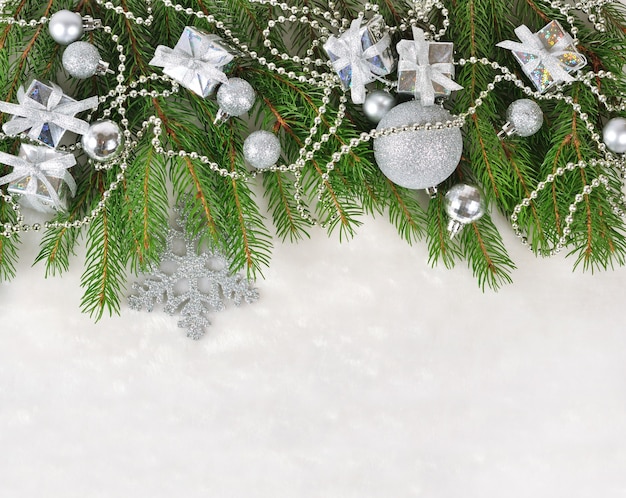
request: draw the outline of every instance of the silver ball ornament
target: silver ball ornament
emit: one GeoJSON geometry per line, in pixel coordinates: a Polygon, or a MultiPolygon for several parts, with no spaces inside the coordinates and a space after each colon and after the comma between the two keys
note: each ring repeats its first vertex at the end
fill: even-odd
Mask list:
{"type": "Polygon", "coordinates": [[[58,43],[62,45],[68,45],[80,39],[84,33],[83,20],[80,14],[67,10],[60,10],[51,16],[48,27],[51,37],[58,43]]]}
{"type": "Polygon", "coordinates": [[[85,79],[95,75],[99,70],[101,63],[101,58],[98,49],[90,43],[78,41],[71,44],[65,49],[62,58],[62,63],[67,72],[73,77],[80,79],[85,79]]]}
{"type": "Polygon", "coordinates": [[[608,121],[603,130],[603,141],[610,151],[617,153],[626,153],[626,118],[614,118],[608,121]]]}
{"type": "MultiPolygon", "coordinates": [[[[454,172],[461,158],[463,147],[463,141],[460,128],[449,128],[403,132],[375,138],[373,146],[376,161],[383,174],[396,184],[411,189],[424,189],[433,187],[444,181],[454,172]]],[[[443,108],[436,106],[423,107],[418,101],[411,101],[396,106],[389,111],[379,123],[377,130],[380,130],[414,124],[443,123],[452,119],[451,114],[443,108]]]]}
{"type": "Polygon", "coordinates": [[[466,224],[474,222],[481,218],[485,212],[485,203],[481,192],[476,186],[465,184],[456,184],[447,192],[444,198],[444,208],[450,219],[448,230],[450,237],[454,237],[466,224]]]}
{"type": "Polygon", "coordinates": [[[248,112],[254,104],[256,96],[253,88],[245,79],[236,78],[229,78],[227,83],[221,85],[217,93],[217,101],[221,111],[230,116],[240,116],[248,112]]]}
{"type": "Polygon", "coordinates": [[[513,102],[507,109],[507,120],[512,125],[513,129],[510,134],[515,134],[522,137],[528,137],[533,135],[539,131],[543,124],[544,116],[541,108],[535,101],[528,99],[520,99],[513,102]]]}
{"type": "Polygon", "coordinates": [[[91,124],[88,130],[82,137],[82,147],[86,154],[92,159],[98,162],[105,162],[113,159],[119,155],[123,145],[123,135],[118,125],[114,122],[110,120],[100,120],[91,124]]]}
{"type": "Polygon", "coordinates": [[[243,154],[246,161],[252,166],[258,169],[266,169],[276,164],[280,157],[281,153],[281,146],[278,137],[272,133],[263,130],[254,132],[247,137],[243,145],[243,154]]]}
{"type": "Polygon", "coordinates": [[[381,90],[376,90],[368,94],[363,105],[363,111],[365,115],[371,122],[376,124],[380,122],[383,117],[397,104],[396,98],[388,92],[381,90]]]}

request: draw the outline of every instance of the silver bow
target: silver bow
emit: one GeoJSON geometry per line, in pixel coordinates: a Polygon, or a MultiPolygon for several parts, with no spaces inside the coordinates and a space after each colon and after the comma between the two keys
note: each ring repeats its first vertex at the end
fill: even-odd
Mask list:
{"type": "Polygon", "coordinates": [[[413,26],[414,41],[404,40],[400,41],[397,46],[397,50],[400,57],[400,70],[416,71],[416,75],[415,90],[414,89],[415,98],[420,98],[422,105],[429,106],[434,104],[436,95],[434,84],[435,83],[447,90],[452,91],[456,91],[464,88],[452,80],[447,74],[453,74],[455,66],[451,63],[437,63],[431,64],[429,56],[430,46],[429,42],[426,40],[424,30],[413,26]]]}
{"type": "Polygon", "coordinates": [[[43,184],[49,195],[51,201],[56,209],[63,209],[63,204],[55,188],[50,181],[50,178],[59,179],[66,183],[72,195],[76,194],[76,184],[72,176],[67,170],[76,164],[75,155],[57,152],[45,147],[22,144],[19,156],[14,156],[0,151],[0,163],[14,167],[13,172],[0,178],[0,186],[29,178],[26,189],[23,193],[24,199],[31,207],[39,211],[45,212],[49,211],[48,206],[36,197],[39,188],[39,183],[43,184]]]}
{"type": "MultiPolygon", "coordinates": [[[[377,66],[368,60],[381,55],[390,47],[391,39],[387,33],[376,43],[364,50],[362,41],[361,26],[363,19],[360,17],[352,21],[350,28],[339,37],[331,36],[326,43],[324,48],[329,52],[333,53],[337,58],[332,64],[337,73],[349,66],[352,72],[350,81],[352,101],[356,104],[362,104],[365,100],[366,90],[365,85],[389,73],[386,69],[377,66]]],[[[376,22],[377,18],[372,21],[376,22]]]]}
{"type": "Polygon", "coordinates": [[[80,101],[73,101],[64,103],[60,103],[64,96],[63,91],[58,85],[51,83],[52,91],[45,105],[29,97],[25,92],[23,87],[19,88],[17,96],[19,104],[0,102],[0,110],[17,116],[3,125],[3,131],[8,135],[12,136],[30,130],[28,134],[31,139],[38,140],[45,125],[54,124],[65,130],[71,131],[77,134],[85,134],[89,127],[89,123],[73,116],[80,112],[97,108],[99,103],[98,97],[93,97],[80,101]]]}
{"type": "Polygon", "coordinates": [[[183,86],[188,87],[192,86],[195,79],[199,76],[211,81],[217,81],[223,83],[227,82],[228,78],[220,68],[226,65],[234,58],[232,54],[225,55],[225,51],[210,50],[203,54],[201,59],[185,51],[161,45],[156,48],[154,58],[150,61],[150,65],[166,68],[182,68],[186,69],[182,77],[180,82],[183,86]]]}
{"type": "Polygon", "coordinates": [[[571,82],[576,80],[567,70],[568,66],[559,58],[563,56],[574,57],[578,57],[586,61],[583,55],[570,49],[574,42],[570,35],[565,32],[563,36],[553,47],[546,48],[542,40],[538,35],[533,33],[527,26],[522,25],[515,29],[516,34],[522,43],[520,43],[508,40],[497,44],[497,46],[503,48],[516,52],[525,53],[536,56],[521,66],[528,75],[538,68],[538,66],[542,64],[555,82],[571,82]]]}

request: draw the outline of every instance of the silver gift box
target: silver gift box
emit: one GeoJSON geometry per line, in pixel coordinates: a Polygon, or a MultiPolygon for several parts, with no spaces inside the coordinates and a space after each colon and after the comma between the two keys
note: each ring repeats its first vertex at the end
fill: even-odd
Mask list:
{"type": "MultiPolygon", "coordinates": [[[[398,92],[412,95],[416,95],[417,73],[413,66],[417,61],[407,61],[401,57],[398,64],[398,92]]],[[[441,63],[452,64],[454,61],[454,44],[450,42],[429,42],[429,61],[431,65],[441,63]]],[[[451,91],[443,87],[434,81],[433,86],[436,97],[450,97],[451,91]]],[[[442,72],[440,73],[454,80],[454,65],[451,72],[442,72]]],[[[407,43],[411,44],[415,42],[408,40],[403,40],[398,44],[407,43]]],[[[415,98],[419,98],[418,94],[415,98]]]]}
{"type": "MultiPolygon", "coordinates": [[[[59,208],[63,210],[67,210],[67,197],[69,190],[62,179],[48,177],[48,180],[55,190],[61,201],[61,206],[56,209],[54,203],[47,188],[42,182],[38,182],[36,191],[34,196],[48,212],[54,212],[59,208]]],[[[52,149],[48,151],[44,151],[39,147],[27,144],[21,144],[18,156],[26,159],[32,162],[43,162],[58,156],[60,153],[52,149]]],[[[7,191],[12,194],[19,194],[23,200],[28,187],[32,180],[30,176],[25,177],[13,182],[8,185],[7,191]]]]}
{"type": "MultiPolygon", "coordinates": [[[[176,51],[181,51],[186,53],[197,59],[204,60],[208,60],[208,55],[215,56],[212,60],[216,62],[215,66],[219,68],[226,74],[234,65],[232,57],[238,54],[217,35],[209,34],[192,26],[186,26],[174,49],[176,51]]],[[[212,94],[220,84],[220,82],[209,79],[200,74],[196,75],[191,84],[184,84],[183,81],[189,68],[177,66],[176,67],[168,66],[163,69],[163,72],[182,85],[203,98],[212,94]]]]}

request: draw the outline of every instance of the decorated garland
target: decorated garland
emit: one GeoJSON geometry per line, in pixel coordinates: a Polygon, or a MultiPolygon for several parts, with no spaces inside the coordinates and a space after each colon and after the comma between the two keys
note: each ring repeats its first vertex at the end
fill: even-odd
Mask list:
{"type": "Polygon", "coordinates": [[[619,1],[515,0],[414,1],[366,3],[356,1],[201,0],[51,1],[0,1],[0,77],[2,124],[0,139],[0,279],[13,277],[22,231],[44,231],[39,257],[51,275],[67,270],[80,231],[86,233],[87,257],[83,279],[83,310],[100,319],[106,310],[118,313],[128,285],[139,273],[151,273],[130,297],[131,307],[152,309],[155,303],[165,302],[167,312],[183,314],[180,324],[195,339],[203,334],[210,312],[222,309],[224,300],[253,302],[258,296],[251,283],[269,263],[272,244],[271,223],[280,239],[297,240],[317,229],[352,237],[363,215],[386,215],[408,242],[428,243],[431,265],[467,260],[480,285],[495,288],[511,281],[513,266],[491,217],[499,212],[509,219],[512,232],[537,255],[554,255],[566,249],[584,269],[608,268],[623,263],[626,253],[623,186],[626,122],[624,118],[626,11],[619,1]],[[176,280],[192,276],[195,283],[184,293],[175,292],[176,280]],[[180,232],[169,227],[173,207],[178,207],[180,232]],[[158,265],[166,259],[179,266],[168,274],[158,265]],[[176,236],[185,242],[183,256],[172,245],[176,236]],[[211,281],[208,292],[196,283],[204,277],[211,281]]]}

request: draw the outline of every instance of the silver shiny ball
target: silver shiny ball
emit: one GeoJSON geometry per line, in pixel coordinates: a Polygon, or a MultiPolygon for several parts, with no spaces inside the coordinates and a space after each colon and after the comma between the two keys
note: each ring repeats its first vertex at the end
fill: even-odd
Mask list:
{"type": "Polygon", "coordinates": [[[85,79],[95,75],[100,64],[101,58],[100,54],[97,48],[91,44],[86,42],[79,41],[71,44],[65,49],[62,58],[62,63],[67,72],[73,77],[80,79],[85,79]]]}
{"type": "Polygon", "coordinates": [[[252,166],[258,169],[266,169],[274,165],[279,160],[281,153],[281,146],[278,137],[272,133],[265,131],[256,131],[249,135],[244,142],[243,147],[243,154],[246,161],[252,166]]]}
{"type": "MultiPolygon", "coordinates": [[[[382,136],[374,139],[374,152],[376,161],[383,174],[396,184],[411,189],[423,189],[436,186],[445,180],[454,172],[461,158],[463,147],[463,141],[460,128],[449,128],[403,132],[386,136],[382,136]]],[[[443,123],[454,118],[447,110],[437,106],[424,107],[417,101],[410,101],[396,106],[389,111],[380,122],[376,129],[380,130],[414,124],[443,123]]]]}
{"type": "Polygon", "coordinates": [[[522,137],[532,136],[539,131],[543,124],[544,116],[541,108],[537,103],[532,100],[526,99],[519,99],[511,104],[507,110],[507,119],[514,128],[512,133],[522,137]]]}
{"type": "Polygon", "coordinates": [[[82,147],[86,154],[92,159],[98,162],[105,162],[113,159],[119,155],[123,145],[123,136],[119,127],[116,123],[110,120],[101,120],[93,123],[82,137],[82,147]]]}
{"type": "Polygon", "coordinates": [[[48,27],[51,37],[58,43],[62,45],[68,45],[78,40],[82,37],[84,30],[82,17],[77,13],[66,10],[60,10],[51,16],[48,27]]]}
{"type": "Polygon", "coordinates": [[[227,83],[221,85],[217,93],[217,101],[222,111],[230,116],[240,116],[248,112],[254,104],[256,96],[253,87],[245,80],[236,77],[229,78],[227,83]]]}
{"type": "Polygon", "coordinates": [[[396,98],[388,92],[381,90],[376,90],[368,94],[363,105],[363,111],[366,117],[373,123],[377,124],[397,103],[396,98]]]}
{"type": "Polygon", "coordinates": [[[610,150],[616,153],[626,153],[626,118],[612,118],[605,126],[603,130],[603,141],[608,148],[610,150]]]}
{"type": "Polygon", "coordinates": [[[475,186],[461,183],[453,186],[446,194],[444,200],[444,207],[448,216],[453,220],[465,224],[476,221],[484,215],[485,211],[485,203],[481,191],[475,186]]]}

